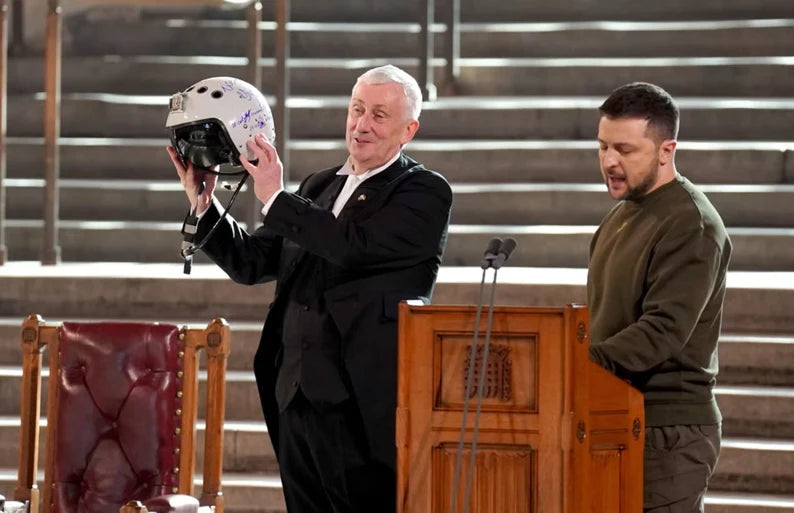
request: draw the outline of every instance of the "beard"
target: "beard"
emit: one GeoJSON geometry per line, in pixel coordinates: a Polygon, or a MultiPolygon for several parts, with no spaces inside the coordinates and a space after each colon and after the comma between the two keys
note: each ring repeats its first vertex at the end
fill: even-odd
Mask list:
{"type": "Polygon", "coordinates": [[[654,158],[640,183],[635,186],[628,186],[627,192],[624,198],[631,201],[636,201],[645,197],[649,191],[656,183],[658,179],[659,169],[658,170],[659,164],[658,158],[654,158]]]}
{"type": "MultiPolygon", "coordinates": [[[[616,199],[621,200],[638,201],[645,197],[649,191],[657,182],[659,173],[659,162],[658,157],[653,159],[643,175],[641,182],[635,185],[630,185],[628,181],[628,174],[624,175],[626,182],[626,193],[621,197],[616,199]]],[[[609,172],[605,173],[605,183],[609,191],[609,172]]]]}

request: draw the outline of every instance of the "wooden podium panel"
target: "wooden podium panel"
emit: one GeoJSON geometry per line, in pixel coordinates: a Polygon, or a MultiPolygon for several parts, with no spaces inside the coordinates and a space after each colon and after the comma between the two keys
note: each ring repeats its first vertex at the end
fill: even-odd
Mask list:
{"type": "Polygon", "coordinates": [[[400,304],[397,431],[398,513],[449,513],[451,509],[468,368],[475,365],[462,454],[462,469],[455,498],[455,513],[463,513],[476,412],[476,387],[481,371],[486,373],[470,496],[469,513],[613,513],[642,512],[642,454],[644,426],[642,394],[588,360],[587,310],[581,307],[551,308],[496,307],[487,362],[482,363],[486,314],[482,315],[478,345],[473,363],[469,361],[476,314],[474,307],[400,304]]]}

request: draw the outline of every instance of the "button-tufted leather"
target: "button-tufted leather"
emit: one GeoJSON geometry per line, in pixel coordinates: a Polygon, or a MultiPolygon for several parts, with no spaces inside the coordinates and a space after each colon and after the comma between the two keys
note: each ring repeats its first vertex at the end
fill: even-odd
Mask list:
{"type": "Polygon", "coordinates": [[[63,513],[116,511],[131,498],[142,500],[171,492],[178,483],[178,476],[173,471],[179,464],[175,451],[179,442],[174,432],[180,423],[175,411],[182,406],[177,394],[182,385],[178,373],[181,369],[179,329],[174,325],[131,323],[65,323],[61,327],[60,346],[61,371],[58,377],[58,399],[57,448],[54,475],[53,511],[63,513]]]}

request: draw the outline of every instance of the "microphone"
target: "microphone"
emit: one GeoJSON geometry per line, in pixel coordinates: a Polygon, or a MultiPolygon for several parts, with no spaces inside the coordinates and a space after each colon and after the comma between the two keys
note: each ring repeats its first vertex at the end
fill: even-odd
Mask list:
{"type": "Polygon", "coordinates": [[[490,240],[484,253],[483,258],[481,262],[481,268],[484,270],[492,266],[492,263],[497,257],[499,250],[503,243],[502,238],[495,237],[490,240]]]}
{"type": "Polygon", "coordinates": [[[493,260],[492,265],[494,269],[499,269],[505,262],[516,248],[517,244],[516,240],[512,238],[506,238],[499,249],[498,253],[495,259],[493,260]]]}

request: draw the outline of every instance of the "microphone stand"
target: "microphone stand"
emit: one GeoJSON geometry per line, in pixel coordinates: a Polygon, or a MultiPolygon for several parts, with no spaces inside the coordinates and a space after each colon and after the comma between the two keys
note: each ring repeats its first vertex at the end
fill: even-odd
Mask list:
{"type": "MultiPolygon", "coordinates": [[[[516,240],[507,237],[502,243],[500,239],[499,249],[492,259],[487,249],[481,266],[483,271],[478,299],[473,340],[470,353],[464,396],[464,405],[461,426],[451,500],[450,513],[455,513],[462,459],[463,448],[466,428],[466,418],[468,413],[470,389],[475,364],[482,306],[482,298],[486,271],[489,266],[494,269],[489,301],[484,345],[482,351],[480,371],[476,397],[477,397],[474,423],[464,502],[464,513],[469,513],[473,475],[483,396],[491,338],[494,305],[498,271],[509,257],[516,246],[516,240]]],[[[494,241],[499,239],[492,239],[489,249],[493,246],[494,241]]]]}
{"type": "MultiPolygon", "coordinates": [[[[484,285],[487,269],[491,267],[493,262],[497,258],[499,249],[502,244],[502,240],[498,238],[492,238],[481,262],[482,274],[478,295],[473,338],[469,359],[469,365],[465,382],[464,403],[458,447],[456,455],[456,460],[450,505],[450,513],[455,513],[460,475],[462,468],[462,457],[466,427],[466,423],[469,407],[469,400],[476,356],[476,352],[482,313],[484,285]]],[[[491,303],[493,303],[493,288],[491,294],[491,303]]]]}
{"type": "MultiPolygon", "coordinates": [[[[485,336],[485,341],[483,345],[479,380],[476,398],[476,407],[474,419],[474,427],[472,435],[469,466],[465,491],[464,508],[464,513],[468,513],[469,510],[476,451],[484,388],[489,353],[490,347],[495,293],[497,280],[498,267],[494,267],[494,271],[489,304],[485,336]]],[[[471,367],[474,368],[474,360],[471,360],[471,367]]]]}

